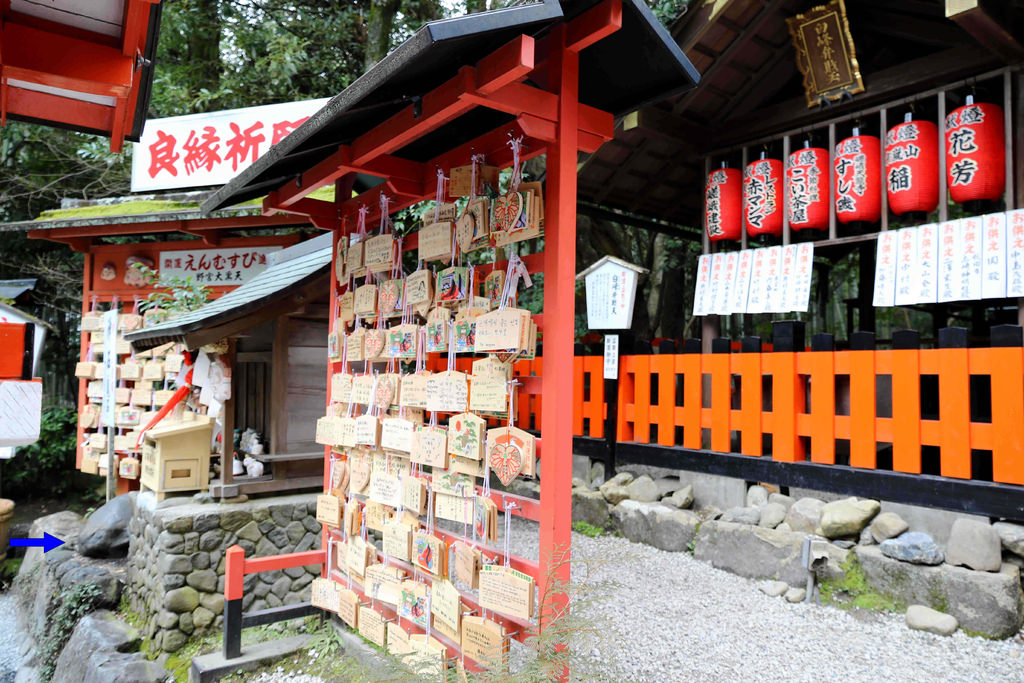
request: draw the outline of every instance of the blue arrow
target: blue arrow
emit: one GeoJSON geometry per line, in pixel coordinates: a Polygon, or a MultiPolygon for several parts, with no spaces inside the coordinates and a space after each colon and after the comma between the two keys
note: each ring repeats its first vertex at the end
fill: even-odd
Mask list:
{"type": "Polygon", "coordinates": [[[43,538],[39,539],[28,538],[22,539],[14,538],[10,539],[10,547],[42,547],[45,553],[64,544],[64,541],[44,532],[43,538]]]}

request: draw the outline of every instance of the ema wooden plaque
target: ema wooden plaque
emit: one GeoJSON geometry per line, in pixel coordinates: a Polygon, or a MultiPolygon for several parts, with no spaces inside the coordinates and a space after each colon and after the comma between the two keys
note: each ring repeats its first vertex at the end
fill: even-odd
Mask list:
{"type": "Polygon", "coordinates": [[[366,639],[382,648],[386,646],[386,624],[382,615],[369,605],[359,605],[358,616],[359,633],[366,639]]]}
{"type": "Polygon", "coordinates": [[[508,641],[504,638],[502,626],[495,621],[477,616],[465,616],[462,621],[461,646],[464,654],[481,665],[494,671],[508,672],[509,668],[508,656],[509,652],[508,641]]]}
{"type": "Polygon", "coordinates": [[[358,616],[359,596],[353,591],[349,589],[340,589],[338,592],[338,599],[337,603],[338,607],[337,612],[341,619],[353,629],[358,629],[358,616]]]}
{"type": "Polygon", "coordinates": [[[533,615],[535,586],[532,577],[516,570],[496,565],[484,565],[480,573],[479,600],[481,607],[523,619],[530,619],[533,615]]]}
{"type": "Polygon", "coordinates": [[[333,528],[338,528],[341,523],[341,504],[337,496],[331,495],[319,495],[317,499],[316,520],[320,523],[333,528]]]}

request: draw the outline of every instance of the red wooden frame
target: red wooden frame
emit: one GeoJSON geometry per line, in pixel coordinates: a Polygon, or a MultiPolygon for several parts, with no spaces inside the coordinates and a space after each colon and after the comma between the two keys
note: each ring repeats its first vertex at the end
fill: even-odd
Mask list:
{"type": "MultiPolygon", "coordinates": [[[[523,393],[538,401],[542,387],[546,396],[540,407],[544,435],[538,446],[543,485],[539,507],[524,500],[517,513],[540,522],[540,561],[535,568],[520,558],[514,561],[536,578],[543,601],[538,618],[542,629],[567,610],[567,594],[551,587],[569,584],[572,454],[575,282],[576,170],[578,151],[592,152],[614,137],[614,116],[579,103],[579,51],[618,30],[622,23],[621,0],[606,0],[574,20],[556,26],[542,41],[521,35],[472,65],[463,66],[456,76],[424,96],[417,109],[410,105],[267,196],[262,207],[266,215],[285,212],[309,216],[317,225],[335,229],[335,256],[339,239],[354,229],[359,206],[369,206],[368,225],[379,219],[379,195],[388,194],[392,212],[432,198],[435,170],[469,163],[470,155],[484,153],[489,164],[506,168],[513,160],[507,142],[509,135],[523,136],[525,158],[547,153],[545,252],[529,266],[545,271],[544,315],[535,317],[544,334],[543,357],[537,365],[547,369],[543,377],[531,377],[523,393]],[[476,107],[485,107],[514,115],[515,120],[422,164],[394,157],[405,146],[476,107]],[[384,178],[384,184],[348,200],[332,203],[307,200],[308,193],[333,182],[343,185],[357,171],[384,178]],[[523,82],[528,77],[533,83],[547,83],[547,90],[523,82]]],[[[527,636],[528,625],[496,615],[521,640],[527,636]]],[[[332,267],[332,309],[337,299],[339,286],[332,267]]],[[[325,481],[329,474],[330,448],[325,448],[325,481]]],[[[326,548],[331,537],[325,526],[322,542],[326,548]]],[[[467,594],[462,597],[472,609],[477,605],[467,594]]],[[[413,248],[416,239],[405,239],[405,249],[413,248]]]]}

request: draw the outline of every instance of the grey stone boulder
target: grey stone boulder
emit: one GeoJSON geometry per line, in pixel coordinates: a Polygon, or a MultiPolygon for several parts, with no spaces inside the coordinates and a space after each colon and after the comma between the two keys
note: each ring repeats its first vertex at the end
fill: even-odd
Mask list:
{"type": "Polygon", "coordinates": [[[783,531],[788,533],[793,531],[787,522],[784,521],[775,528],[780,531],[783,531]]]}
{"type": "Polygon", "coordinates": [[[122,584],[111,570],[104,566],[97,566],[86,564],[77,557],[65,563],[57,573],[59,577],[59,584],[62,589],[71,589],[80,585],[91,585],[97,589],[97,597],[94,603],[97,607],[114,608],[118,606],[120,599],[122,584]]]}
{"type": "Polygon", "coordinates": [[[585,522],[596,527],[604,527],[609,518],[608,506],[604,496],[600,492],[577,488],[572,490],[572,520],[585,522]]]}
{"type": "Polygon", "coordinates": [[[575,489],[580,488],[585,489],[589,489],[590,487],[588,483],[582,479],[577,477],[572,477],[572,488],[575,489]]]}
{"type": "Polygon", "coordinates": [[[672,552],[680,552],[686,550],[696,535],[701,519],[695,514],[687,510],[680,510],[658,505],[652,505],[648,513],[648,519],[651,529],[649,543],[659,549],[672,552]]]}
{"type": "Polygon", "coordinates": [[[981,572],[945,564],[931,566],[907,563],[882,555],[881,546],[859,546],[853,550],[868,583],[873,589],[903,604],[920,604],[942,611],[955,617],[962,628],[977,632],[991,638],[1007,638],[1016,634],[1024,621],[1024,602],[1021,598],[1020,571],[1016,566],[1004,564],[999,572],[981,572]]]}
{"type": "Polygon", "coordinates": [[[784,596],[786,601],[790,603],[798,603],[804,601],[806,594],[806,588],[802,587],[791,587],[786,592],[784,596]]]}
{"type": "Polygon", "coordinates": [[[630,499],[642,502],[651,502],[658,501],[661,496],[658,486],[648,475],[642,475],[625,486],[630,499]]]}
{"type": "Polygon", "coordinates": [[[894,538],[906,532],[909,528],[909,524],[898,515],[892,512],[883,512],[873,519],[868,528],[875,543],[880,543],[890,538],[894,538]]]}
{"type": "Polygon", "coordinates": [[[870,526],[862,530],[859,536],[858,544],[863,545],[876,545],[877,543],[872,533],[870,526]]]}
{"type": "Polygon", "coordinates": [[[768,503],[769,494],[767,489],[763,486],[760,485],[750,486],[746,493],[746,507],[758,507],[768,503]]]}
{"type": "Polygon", "coordinates": [[[791,588],[785,581],[768,581],[763,583],[759,586],[759,590],[770,597],[779,597],[785,594],[791,588]]]}
{"type": "Polygon", "coordinates": [[[958,629],[958,623],[955,617],[932,609],[923,605],[911,605],[907,610],[905,618],[907,626],[912,629],[924,631],[945,636],[951,635],[958,629]]]}
{"type": "Polygon", "coordinates": [[[796,501],[790,496],[779,493],[771,493],[768,498],[768,503],[774,503],[783,505],[787,511],[789,510],[796,501]]]}
{"type": "Polygon", "coordinates": [[[1002,546],[1005,550],[1018,556],[1024,559],[1024,525],[1017,524],[1006,522],[999,522],[992,525],[995,530],[1000,537],[1002,546]]]}
{"type": "Polygon", "coordinates": [[[826,537],[832,539],[847,537],[858,537],[861,531],[878,513],[880,509],[880,502],[873,500],[859,500],[855,498],[848,498],[827,503],[823,508],[819,524],[822,534],[826,537]]]}
{"type": "Polygon", "coordinates": [[[922,532],[906,532],[895,538],[885,540],[879,546],[880,552],[887,557],[909,563],[927,565],[938,565],[944,561],[944,554],[941,549],[929,535],[922,532]]]}
{"type": "MultiPolygon", "coordinates": [[[[80,531],[84,524],[83,518],[77,513],[67,510],[38,518],[31,524],[28,537],[41,538],[44,531],[64,541],[66,545],[62,548],[72,548],[76,547],[80,531]]],[[[26,575],[43,557],[42,547],[31,547],[26,550],[18,575],[26,575]]]]}
{"type": "Polygon", "coordinates": [[[199,594],[194,588],[186,586],[167,592],[164,597],[164,609],[177,613],[190,612],[196,608],[199,604],[199,594]]]}
{"type": "Polygon", "coordinates": [[[651,526],[647,516],[649,505],[630,499],[624,499],[612,508],[611,514],[616,530],[630,541],[640,543],[649,543],[650,539],[651,526]]]}
{"type": "Polygon", "coordinates": [[[100,611],[84,616],[75,628],[66,646],[57,659],[52,680],[53,683],[156,683],[167,679],[168,671],[156,663],[148,661],[143,654],[136,652],[141,641],[141,636],[138,631],[121,621],[110,611],[100,611]]]}
{"type": "Polygon", "coordinates": [[[600,487],[599,492],[608,504],[615,505],[624,500],[629,499],[629,491],[623,486],[607,482],[600,487]]]}
{"type": "Polygon", "coordinates": [[[78,539],[78,549],[81,554],[91,557],[123,557],[127,554],[129,542],[128,525],[134,510],[134,502],[137,492],[131,493],[115,497],[94,511],[86,520],[80,531],[78,539]]]}
{"type": "Polygon", "coordinates": [[[595,461],[591,465],[589,473],[589,478],[592,486],[596,487],[605,481],[605,467],[604,463],[595,461]]]}
{"type": "Polygon", "coordinates": [[[755,507],[735,507],[727,510],[721,517],[721,521],[752,525],[756,525],[760,522],[761,513],[759,509],[755,507]]]}
{"type": "Polygon", "coordinates": [[[816,498],[807,497],[799,499],[790,507],[784,520],[794,532],[814,533],[820,522],[825,502],[816,498]]]}
{"type": "Polygon", "coordinates": [[[692,506],[694,499],[693,486],[688,484],[673,492],[666,500],[679,509],[688,509],[692,506]]]}
{"type": "Polygon", "coordinates": [[[979,571],[998,572],[1002,565],[1001,540],[999,534],[990,524],[972,519],[960,518],[955,521],[951,530],[946,552],[946,562],[952,565],[962,565],[979,571]]]}
{"type": "MultiPolygon", "coordinates": [[[[806,584],[807,572],[801,565],[801,550],[805,534],[721,521],[705,521],[700,527],[694,541],[694,557],[713,566],[747,578],[781,580],[792,586],[802,586],[806,584]]],[[[827,560],[818,574],[818,579],[839,579],[846,575],[841,566],[848,558],[849,551],[842,550],[830,544],[823,544],[823,549],[827,554],[827,560]]]]}
{"type": "Polygon", "coordinates": [[[785,506],[780,503],[768,503],[760,508],[760,516],[758,526],[769,528],[775,528],[782,523],[786,516],[787,510],[785,506]]]}

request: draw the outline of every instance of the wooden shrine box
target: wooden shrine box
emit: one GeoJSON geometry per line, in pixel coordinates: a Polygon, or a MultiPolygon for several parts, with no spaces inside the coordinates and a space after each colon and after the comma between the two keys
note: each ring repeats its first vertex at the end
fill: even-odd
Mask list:
{"type": "Polygon", "coordinates": [[[142,488],[155,491],[158,500],[163,500],[166,493],[185,491],[204,490],[209,487],[210,451],[213,423],[202,415],[192,419],[158,426],[146,432],[142,453],[141,476],[140,481],[142,488]]]}

